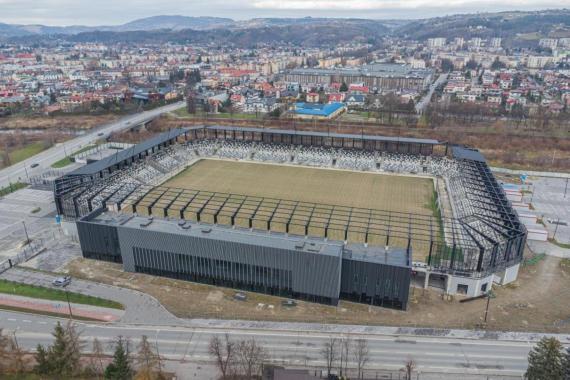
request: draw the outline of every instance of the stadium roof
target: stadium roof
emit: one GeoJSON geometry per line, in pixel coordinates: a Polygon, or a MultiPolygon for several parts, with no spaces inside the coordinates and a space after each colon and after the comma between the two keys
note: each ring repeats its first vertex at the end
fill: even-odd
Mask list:
{"type": "Polygon", "coordinates": [[[177,128],[166,132],[161,133],[145,141],[125,150],[117,151],[117,153],[100,160],[94,162],[81,167],[69,173],[68,175],[88,175],[95,174],[114,165],[137,155],[153,147],[173,139],[187,132],[187,129],[177,128]]]}
{"type": "Polygon", "coordinates": [[[301,103],[295,103],[295,113],[304,115],[323,116],[327,117],[345,106],[341,103],[317,104],[319,103],[301,103]]]}
{"type": "Polygon", "coordinates": [[[453,158],[460,160],[469,160],[481,162],[486,162],[484,156],[477,150],[464,147],[460,146],[453,146],[452,148],[453,158]]]}
{"type": "Polygon", "coordinates": [[[313,136],[326,137],[343,138],[358,139],[393,142],[411,143],[435,145],[444,144],[434,139],[424,139],[401,137],[380,136],[360,134],[347,134],[322,132],[304,131],[293,130],[273,129],[268,129],[245,127],[210,126],[204,128],[212,130],[233,130],[241,132],[250,132],[272,134],[283,134],[305,136],[313,136]]]}

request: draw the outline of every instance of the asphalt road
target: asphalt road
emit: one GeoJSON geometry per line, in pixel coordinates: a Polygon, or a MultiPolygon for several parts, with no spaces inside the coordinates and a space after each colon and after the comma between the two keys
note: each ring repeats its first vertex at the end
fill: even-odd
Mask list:
{"type": "MultiPolygon", "coordinates": [[[[144,293],[124,288],[111,286],[89,281],[84,281],[77,279],[73,279],[70,285],[65,288],[69,291],[109,299],[120,303],[125,306],[125,313],[121,320],[123,323],[134,324],[171,325],[177,326],[185,322],[179,319],[166,310],[156,299],[144,293]]],[[[53,288],[52,282],[57,276],[46,273],[21,269],[17,267],[15,267],[0,274],[1,279],[50,288],[53,288]]]]}
{"type": "Polygon", "coordinates": [[[122,130],[150,120],[163,113],[172,111],[186,106],[184,102],[178,102],[166,106],[124,117],[118,120],[94,129],[93,131],[61,144],[55,146],[32,157],[2,170],[0,170],[0,188],[8,186],[10,182],[14,183],[21,179],[25,180],[27,176],[38,175],[49,168],[53,163],[65,157],[65,156],[98,139],[108,136],[110,133],[122,130]],[[30,168],[34,163],[40,164],[36,168],[30,168]]]}
{"type": "MultiPolygon", "coordinates": [[[[272,362],[293,366],[324,366],[324,361],[320,352],[324,344],[333,336],[340,338],[347,335],[337,333],[317,332],[274,331],[259,329],[237,329],[189,327],[155,327],[151,326],[90,324],[78,322],[77,326],[83,337],[86,351],[90,350],[92,340],[96,337],[104,344],[106,352],[111,354],[113,341],[120,335],[130,339],[134,345],[138,344],[142,335],[147,335],[166,359],[185,361],[209,361],[208,346],[211,336],[228,334],[232,340],[244,340],[253,338],[267,350],[272,362]]],[[[352,335],[351,339],[363,338],[367,340],[370,354],[368,369],[399,370],[408,358],[413,358],[421,372],[434,372],[509,375],[519,375],[525,371],[527,364],[527,356],[531,346],[528,342],[513,342],[431,337],[404,337],[384,335],[352,335]]],[[[0,324],[6,334],[15,332],[19,344],[26,349],[33,349],[39,344],[51,344],[53,327],[59,321],[66,322],[61,319],[4,311],[0,311],[0,324]]]]}
{"type": "Polygon", "coordinates": [[[447,80],[449,74],[447,73],[442,73],[435,82],[431,85],[427,94],[417,103],[415,108],[417,113],[422,113],[430,102],[433,94],[436,88],[447,80]]]}

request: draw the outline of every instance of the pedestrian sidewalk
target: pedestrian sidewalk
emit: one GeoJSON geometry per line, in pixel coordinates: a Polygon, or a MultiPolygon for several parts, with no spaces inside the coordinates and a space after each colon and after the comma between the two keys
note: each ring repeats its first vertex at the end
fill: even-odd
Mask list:
{"type": "Polygon", "coordinates": [[[59,314],[62,316],[69,316],[69,306],[71,306],[71,313],[73,317],[79,317],[92,319],[105,322],[114,322],[119,321],[124,314],[124,310],[115,309],[96,306],[71,303],[68,306],[68,302],[45,300],[7,294],[0,294],[0,305],[21,309],[29,310],[31,312],[43,312],[59,314]]]}

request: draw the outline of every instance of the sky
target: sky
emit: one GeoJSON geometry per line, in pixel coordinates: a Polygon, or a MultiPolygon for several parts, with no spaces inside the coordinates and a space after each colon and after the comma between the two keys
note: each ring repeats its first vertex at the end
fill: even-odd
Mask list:
{"type": "Polygon", "coordinates": [[[38,24],[59,26],[68,25],[112,25],[121,24],[138,18],[161,15],[206,16],[228,17],[238,20],[259,17],[357,17],[379,19],[408,19],[432,17],[461,13],[468,13],[519,10],[532,10],[562,8],[570,8],[570,0],[398,0],[175,0],[0,0],[0,22],[15,24],[38,24]]]}

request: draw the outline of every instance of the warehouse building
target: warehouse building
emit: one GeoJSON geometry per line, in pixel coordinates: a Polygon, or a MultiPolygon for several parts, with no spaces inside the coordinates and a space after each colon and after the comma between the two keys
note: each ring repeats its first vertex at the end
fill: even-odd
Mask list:
{"type": "Polygon", "coordinates": [[[281,79],[286,82],[297,83],[302,85],[323,86],[328,86],[334,83],[358,84],[362,84],[373,90],[381,91],[386,90],[404,90],[411,89],[420,91],[429,86],[433,73],[431,69],[415,69],[408,65],[383,63],[374,63],[376,64],[365,65],[355,68],[336,68],[332,69],[310,68],[299,68],[290,70],[281,75],[281,79]]]}

